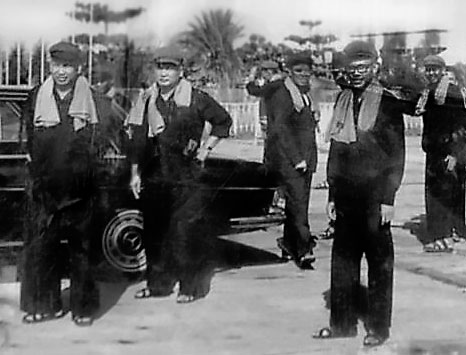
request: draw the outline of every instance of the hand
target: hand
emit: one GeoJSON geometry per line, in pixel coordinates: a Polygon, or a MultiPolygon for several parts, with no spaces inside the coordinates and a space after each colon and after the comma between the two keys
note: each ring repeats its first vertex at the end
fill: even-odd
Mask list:
{"type": "Polygon", "coordinates": [[[198,143],[197,141],[193,139],[189,139],[188,143],[184,149],[183,151],[183,155],[192,157],[196,151],[197,147],[198,147],[198,143]]]}
{"type": "Polygon", "coordinates": [[[327,215],[330,220],[335,221],[336,219],[336,211],[335,204],[333,201],[329,201],[326,207],[326,209],[327,215]]]}
{"type": "Polygon", "coordinates": [[[139,174],[133,174],[130,181],[130,187],[135,199],[139,199],[141,190],[141,179],[139,174]]]}
{"type": "Polygon", "coordinates": [[[31,155],[28,153],[26,155],[26,159],[27,163],[31,163],[32,161],[31,155]]]}
{"type": "Polygon", "coordinates": [[[259,79],[255,79],[257,80],[255,81],[258,86],[262,86],[265,85],[266,81],[265,83],[265,79],[261,78],[257,78],[259,79]]]}
{"type": "Polygon", "coordinates": [[[250,72],[248,76],[248,81],[251,82],[255,80],[257,76],[258,72],[258,70],[257,66],[253,66],[250,71],[250,72]]]}
{"type": "Polygon", "coordinates": [[[207,158],[210,152],[210,150],[205,147],[202,147],[202,148],[198,150],[198,153],[196,159],[199,163],[200,162],[201,167],[204,168],[205,166],[205,161],[207,158]]]}
{"type": "Polygon", "coordinates": [[[307,164],[305,160],[302,160],[302,161],[295,165],[295,170],[297,170],[299,172],[303,173],[307,171],[307,164]]]}
{"type": "Polygon", "coordinates": [[[269,81],[271,82],[276,81],[282,79],[282,74],[278,73],[274,74],[273,74],[270,79],[269,81]]]}
{"type": "Polygon", "coordinates": [[[445,159],[444,161],[447,163],[447,168],[446,166],[447,171],[451,171],[450,172],[454,171],[455,168],[457,163],[457,159],[454,157],[450,155],[448,155],[445,159]]]}
{"type": "Polygon", "coordinates": [[[382,225],[384,225],[393,221],[394,217],[394,207],[390,205],[381,204],[381,221],[382,225]]]}

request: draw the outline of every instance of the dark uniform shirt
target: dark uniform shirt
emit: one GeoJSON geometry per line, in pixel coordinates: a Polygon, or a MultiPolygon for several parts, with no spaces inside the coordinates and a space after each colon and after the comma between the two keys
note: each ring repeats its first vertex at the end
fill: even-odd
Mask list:
{"type": "MultiPolygon", "coordinates": [[[[357,141],[349,144],[332,140],[330,148],[327,166],[327,177],[330,189],[329,194],[330,200],[334,200],[336,196],[342,196],[348,198],[369,198],[374,199],[379,203],[393,205],[395,194],[400,185],[404,170],[405,154],[404,128],[403,113],[411,109],[406,104],[400,101],[388,92],[384,91],[374,126],[370,131],[358,132],[357,141]]],[[[355,100],[353,108],[356,114],[360,105],[355,100]]]]}
{"type": "Polygon", "coordinates": [[[267,108],[268,121],[266,150],[267,152],[267,162],[272,170],[280,170],[283,174],[288,175],[296,173],[294,166],[304,160],[307,164],[310,171],[314,172],[317,165],[317,149],[315,137],[316,122],[312,112],[313,108],[305,102],[310,100],[303,99],[306,105],[299,113],[295,108],[291,96],[285,85],[283,80],[278,80],[267,84],[260,88],[260,92],[255,91],[251,85],[249,92],[254,95],[260,94],[265,100],[267,108]]]}
{"type": "Polygon", "coordinates": [[[464,101],[462,95],[458,86],[453,85],[449,85],[444,105],[436,104],[434,96],[435,90],[430,91],[426,105],[426,111],[423,115],[423,121],[424,125],[422,139],[422,148],[426,153],[445,157],[449,154],[459,157],[458,150],[461,150],[460,146],[465,144],[458,144],[458,138],[465,140],[463,136],[466,128],[466,111],[464,101]]]}
{"type": "MultiPolygon", "coordinates": [[[[230,116],[223,107],[207,94],[197,89],[193,89],[190,107],[177,107],[173,97],[165,101],[160,95],[157,99],[156,105],[165,122],[166,126],[162,133],[154,137],[148,137],[147,109],[144,116],[143,125],[131,125],[132,136],[128,156],[131,164],[140,164],[142,179],[163,179],[173,181],[192,180],[193,161],[203,133],[205,122],[212,124],[211,135],[221,138],[228,137],[232,121],[230,116]],[[188,150],[190,144],[193,148],[188,150]]],[[[150,105],[150,100],[146,103],[150,105]]]]}

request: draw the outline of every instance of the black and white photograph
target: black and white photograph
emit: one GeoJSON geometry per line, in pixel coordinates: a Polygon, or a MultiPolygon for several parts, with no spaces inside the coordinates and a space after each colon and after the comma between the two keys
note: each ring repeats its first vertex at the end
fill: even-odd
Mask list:
{"type": "Polygon", "coordinates": [[[0,0],[0,355],[318,355],[466,355],[466,1],[456,0],[0,0]]]}

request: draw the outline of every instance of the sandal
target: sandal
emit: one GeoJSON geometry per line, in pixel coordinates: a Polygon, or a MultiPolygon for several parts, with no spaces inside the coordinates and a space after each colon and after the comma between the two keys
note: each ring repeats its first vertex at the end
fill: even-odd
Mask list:
{"type": "Polygon", "coordinates": [[[75,324],[80,327],[87,327],[92,325],[94,320],[92,317],[88,316],[73,316],[72,319],[75,324]]]}
{"type": "Polygon", "coordinates": [[[329,187],[328,182],[324,180],[320,183],[316,184],[314,187],[314,189],[329,189],[329,187]]]}
{"type": "Polygon", "coordinates": [[[370,348],[371,347],[376,347],[382,345],[388,338],[388,336],[382,336],[375,333],[369,332],[364,338],[363,342],[363,346],[366,347],[370,348]]]}
{"type": "Polygon", "coordinates": [[[150,289],[148,288],[144,288],[140,290],[139,290],[134,294],[134,298],[139,299],[143,299],[152,297],[152,293],[150,289]]]}
{"type": "Polygon", "coordinates": [[[27,314],[23,316],[22,322],[26,324],[32,324],[39,323],[56,319],[64,317],[66,313],[62,310],[61,310],[54,313],[27,313],[27,314]]]}
{"type": "Polygon", "coordinates": [[[280,259],[285,262],[287,262],[293,259],[291,252],[284,243],[284,239],[285,238],[281,237],[276,240],[277,244],[277,247],[280,249],[281,253],[281,257],[280,259]]]}
{"type": "Polygon", "coordinates": [[[423,247],[424,252],[433,253],[449,253],[453,251],[453,247],[450,244],[446,239],[439,239],[435,241],[427,244],[423,247]]]}
{"type": "Polygon", "coordinates": [[[312,335],[313,338],[318,339],[329,339],[336,338],[353,337],[357,336],[357,329],[356,327],[352,327],[348,330],[346,331],[336,330],[331,327],[324,327],[312,335]]]}
{"type": "Polygon", "coordinates": [[[164,297],[169,296],[172,292],[172,290],[165,290],[155,291],[150,289],[146,287],[138,291],[134,294],[134,298],[139,299],[144,299],[154,297],[164,297]]]}
{"type": "Polygon", "coordinates": [[[194,302],[197,298],[196,298],[192,295],[179,294],[177,297],[176,302],[180,304],[185,304],[194,302]]]}
{"type": "Polygon", "coordinates": [[[333,226],[329,225],[326,230],[322,232],[319,236],[320,239],[323,240],[329,240],[334,238],[334,236],[335,230],[333,226]]]}

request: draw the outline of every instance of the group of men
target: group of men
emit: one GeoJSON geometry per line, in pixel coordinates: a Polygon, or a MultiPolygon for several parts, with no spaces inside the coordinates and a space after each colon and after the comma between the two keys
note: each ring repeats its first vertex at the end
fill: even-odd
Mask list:
{"type": "MultiPolygon", "coordinates": [[[[360,299],[362,295],[360,288],[361,258],[365,255],[368,266],[368,281],[365,347],[383,344],[389,336],[392,308],[394,252],[390,224],[394,217],[394,201],[404,173],[405,157],[404,114],[423,115],[424,125],[422,147],[427,155],[425,191],[427,222],[427,235],[423,236],[425,252],[438,252],[451,251],[449,241],[453,235],[464,234],[464,207],[466,110],[464,95],[458,87],[448,81],[445,63],[441,57],[434,55],[427,56],[424,60],[426,87],[414,100],[403,99],[398,93],[383,87],[377,78],[379,66],[377,51],[371,43],[355,41],[348,44],[339,56],[341,62],[340,79],[336,81],[341,90],[337,96],[332,117],[326,131],[326,141],[330,143],[327,165],[327,182],[329,187],[327,212],[334,231],[331,263],[330,324],[314,334],[315,338],[323,339],[356,336],[360,299]]],[[[314,239],[309,231],[308,214],[310,183],[316,164],[315,130],[317,106],[309,92],[309,87],[312,65],[309,58],[297,55],[287,61],[287,73],[282,73],[277,64],[266,61],[263,66],[264,76],[251,77],[246,89],[250,94],[261,98],[267,119],[267,126],[264,161],[271,173],[276,174],[286,200],[284,236],[277,241],[285,256],[290,256],[301,269],[312,268],[314,239]],[[292,82],[299,90],[292,90],[292,82]]]]}
{"type": "MultiPolygon", "coordinates": [[[[98,160],[111,138],[118,134],[119,124],[112,119],[109,100],[92,90],[85,78],[80,75],[81,53],[75,44],[60,42],[50,47],[50,78],[32,91],[24,108],[23,117],[27,130],[27,147],[29,155],[27,193],[27,216],[25,226],[25,244],[21,277],[21,308],[25,313],[22,322],[30,324],[56,319],[65,315],[61,296],[62,265],[59,261],[61,238],[67,239],[70,253],[70,309],[74,323],[79,326],[90,326],[96,317],[99,306],[99,292],[92,270],[92,241],[98,240],[97,174],[98,160]]],[[[222,137],[228,136],[232,121],[230,115],[216,101],[183,78],[183,54],[173,46],[157,50],[154,62],[155,84],[143,92],[131,110],[128,121],[129,137],[128,158],[131,164],[130,188],[136,199],[140,199],[144,217],[143,242],[147,258],[147,286],[136,293],[135,299],[170,295],[175,285],[179,281],[178,303],[192,302],[208,294],[214,269],[210,234],[212,189],[206,189],[200,176],[206,158],[222,137]],[[200,145],[206,121],[211,124],[210,136],[200,145]]]]}
{"type": "MultiPolygon", "coordinates": [[[[382,86],[377,79],[377,51],[371,43],[355,41],[345,47],[343,54],[347,82],[342,83],[326,135],[330,143],[327,167],[329,191],[327,211],[335,230],[332,250],[331,271],[330,324],[313,335],[320,339],[356,336],[361,264],[364,254],[368,264],[368,310],[364,346],[378,346],[388,339],[391,322],[394,254],[390,223],[393,219],[395,195],[401,183],[405,162],[404,113],[423,114],[425,126],[422,145],[427,154],[426,181],[427,225],[431,238],[426,244],[425,251],[444,251],[438,245],[455,230],[461,233],[464,227],[464,193],[466,117],[461,92],[444,80],[445,63],[438,55],[425,58],[426,76],[429,82],[416,103],[407,101],[382,86]]],[[[79,49],[72,44],[61,42],[50,48],[51,76],[32,92],[24,111],[29,151],[28,213],[21,293],[21,309],[25,311],[24,322],[35,323],[64,316],[60,291],[60,269],[55,256],[61,237],[66,236],[70,247],[71,311],[73,321],[80,326],[92,325],[99,303],[99,294],[91,272],[90,241],[94,234],[96,174],[95,169],[102,141],[112,128],[108,101],[94,93],[79,72],[79,49]]],[[[144,218],[143,241],[147,258],[146,286],[134,295],[138,299],[170,295],[179,281],[178,303],[189,303],[207,295],[213,271],[209,230],[211,212],[208,203],[212,197],[199,178],[205,159],[221,139],[227,136],[232,122],[229,114],[210,96],[195,88],[183,77],[183,53],[170,47],[158,50],[154,62],[155,83],[138,98],[129,115],[129,159],[131,163],[130,187],[136,199],[140,199],[144,218]],[[201,138],[206,120],[212,127],[210,136],[201,144],[201,138]]],[[[318,117],[317,104],[310,93],[312,62],[308,55],[294,54],[287,59],[287,74],[280,74],[277,63],[267,63],[269,74],[263,82],[253,80],[246,86],[250,94],[262,97],[267,119],[267,130],[264,161],[268,172],[277,179],[286,201],[283,237],[277,241],[284,257],[292,259],[300,269],[313,269],[315,239],[311,234],[308,217],[311,181],[317,165],[316,129],[318,117]]]]}

